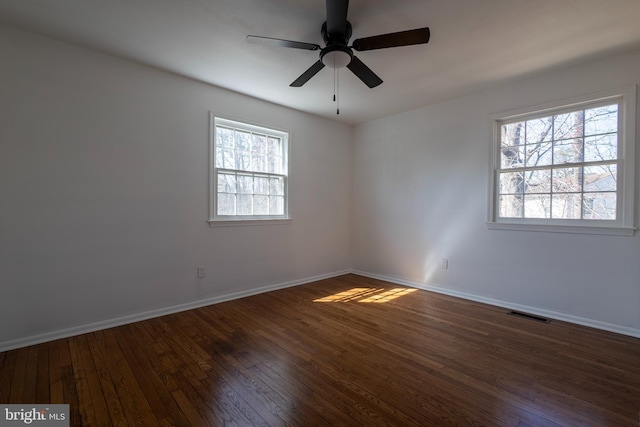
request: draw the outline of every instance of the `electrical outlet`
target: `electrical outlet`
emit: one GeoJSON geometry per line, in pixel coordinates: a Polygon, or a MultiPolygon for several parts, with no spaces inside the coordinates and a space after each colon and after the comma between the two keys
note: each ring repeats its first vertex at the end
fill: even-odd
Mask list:
{"type": "Polygon", "coordinates": [[[449,263],[448,259],[443,259],[445,258],[441,259],[441,269],[444,270],[448,270],[448,263],[449,263]]]}
{"type": "Polygon", "coordinates": [[[203,266],[198,266],[197,269],[197,277],[200,278],[204,278],[206,275],[205,267],[203,266]]]}

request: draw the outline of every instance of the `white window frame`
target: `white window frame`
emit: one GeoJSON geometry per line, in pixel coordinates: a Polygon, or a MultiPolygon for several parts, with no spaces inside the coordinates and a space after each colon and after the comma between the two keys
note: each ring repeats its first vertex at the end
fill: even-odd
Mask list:
{"type": "Polygon", "coordinates": [[[487,219],[488,229],[593,234],[602,234],[632,236],[635,231],[634,223],[635,191],[635,151],[636,139],[635,134],[636,112],[636,85],[625,87],[538,106],[505,112],[491,115],[493,135],[491,141],[491,155],[489,181],[489,195],[487,219]],[[548,115],[562,113],[597,104],[601,105],[608,101],[614,103],[619,101],[618,154],[617,165],[618,171],[616,220],[568,219],[502,218],[498,216],[499,191],[498,172],[501,168],[501,124],[521,120],[528,120],[548,115]]]}
{"type": "Polygon", "coordinates": [[[210,111],[209,182],[209,217],[208,222],[210,226],[225,225],[236,225],[288,223],[291,219],[289,212],[289,182],[290,132],[248,123],[244,121],[235,120],[219,117],[210,111]],[[284,179],[284,213],[280,215],[218,215],[217,203],[218,197],[218,171],[226,171],[261,176],[276,176],[284,179]],[[282,152],[283,160],[283,173],[279,174],[244,171],[237,169],[224,169],[216,167],[216,129],[218,125],[276,137],[281,139],[283,146],[282,152]]]}

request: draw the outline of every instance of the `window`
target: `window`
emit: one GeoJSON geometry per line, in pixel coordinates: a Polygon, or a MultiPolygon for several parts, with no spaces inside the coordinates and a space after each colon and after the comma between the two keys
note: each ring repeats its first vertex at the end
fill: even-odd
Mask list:
{"type": "Polygon", "coordinates": [[[215,117],[212,114],[211,139],[211,184],[210,221],[269,220],[288,218],[288,133],[215,117]]]}
{"type": "Polygon", "coordinates": [[[570,232],[633,234],[635,87],[545,108],[537,108],[530,111],[503,114],[493,117],[495,130],[492,189],[489,227],[570,232]]]}

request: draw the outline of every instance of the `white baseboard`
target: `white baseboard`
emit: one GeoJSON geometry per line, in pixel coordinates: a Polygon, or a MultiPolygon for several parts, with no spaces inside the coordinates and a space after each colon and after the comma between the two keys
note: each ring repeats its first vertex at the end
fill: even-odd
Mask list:
{"type": "Polygon", "coordinates": [[[349,270],[340,271],[271,285],[261,287],[239,292],[216,296],[181,304],[105,320],[35,335],[8,341],[0,342],[0,352],[47,342],[127,324],[175,313],[233,300],[281,289],[300,285],[338,276],[348,274],[349,270]]]}
{"type": "Polygon", "coordinates": [[[640,329],[618,325],[581,317],[567,314],[514,303],[480,296],[452,290],[436,286],[432,286],[393,277],[387,276],[356,270],[351,270],[351,273],[358,275],[425,290],[469,300],[509,309],[533,314],[549,318],[616,333],[633,337],[640,338],[640,329]]]}
{"type": "Polygon", "coordinates": [[[8,341],[0,342],[0,352],[56,340],[158,317],[259,294],[313,282],[339,276],[350,273],[447,295],[491,305],[538,315],[545,317],[634,337],[640,338],[640,329],[628,327],[533,307],[456,291],[436,286],[431,286],[398,278],[376,274],[358,270],[346,270],[265,286],[244,291],[211,297],[186,303],[119,317],[35,335],[8,341]]]}

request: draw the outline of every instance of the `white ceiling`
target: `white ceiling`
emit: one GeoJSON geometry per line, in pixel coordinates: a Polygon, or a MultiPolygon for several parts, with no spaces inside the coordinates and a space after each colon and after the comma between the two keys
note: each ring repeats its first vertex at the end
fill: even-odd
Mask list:
{"type": "Polygon", "coordinates": [[[319,29],[325,18],[325,2],[320,0],[0,0],[0,23],[24,29],[133,60],[289,107],[353,124],[434,103],[488,87],[501,81],[640,47],[640,0],[351,0],[348,17],[353,26],[353,39],[427,26],[432,30],[430,44],[356,53],[358,57],[385,81],[380,87],[369,89],[345,68],[340,71],[340,116],[336,115],[336,107],[332,100],[334,75],[327,67],[301,88],[292,88],[288,85],[318,59],[318,52],[264,46],[246,43],[245,38],[249,34],[323,44],[319,29]]]}

